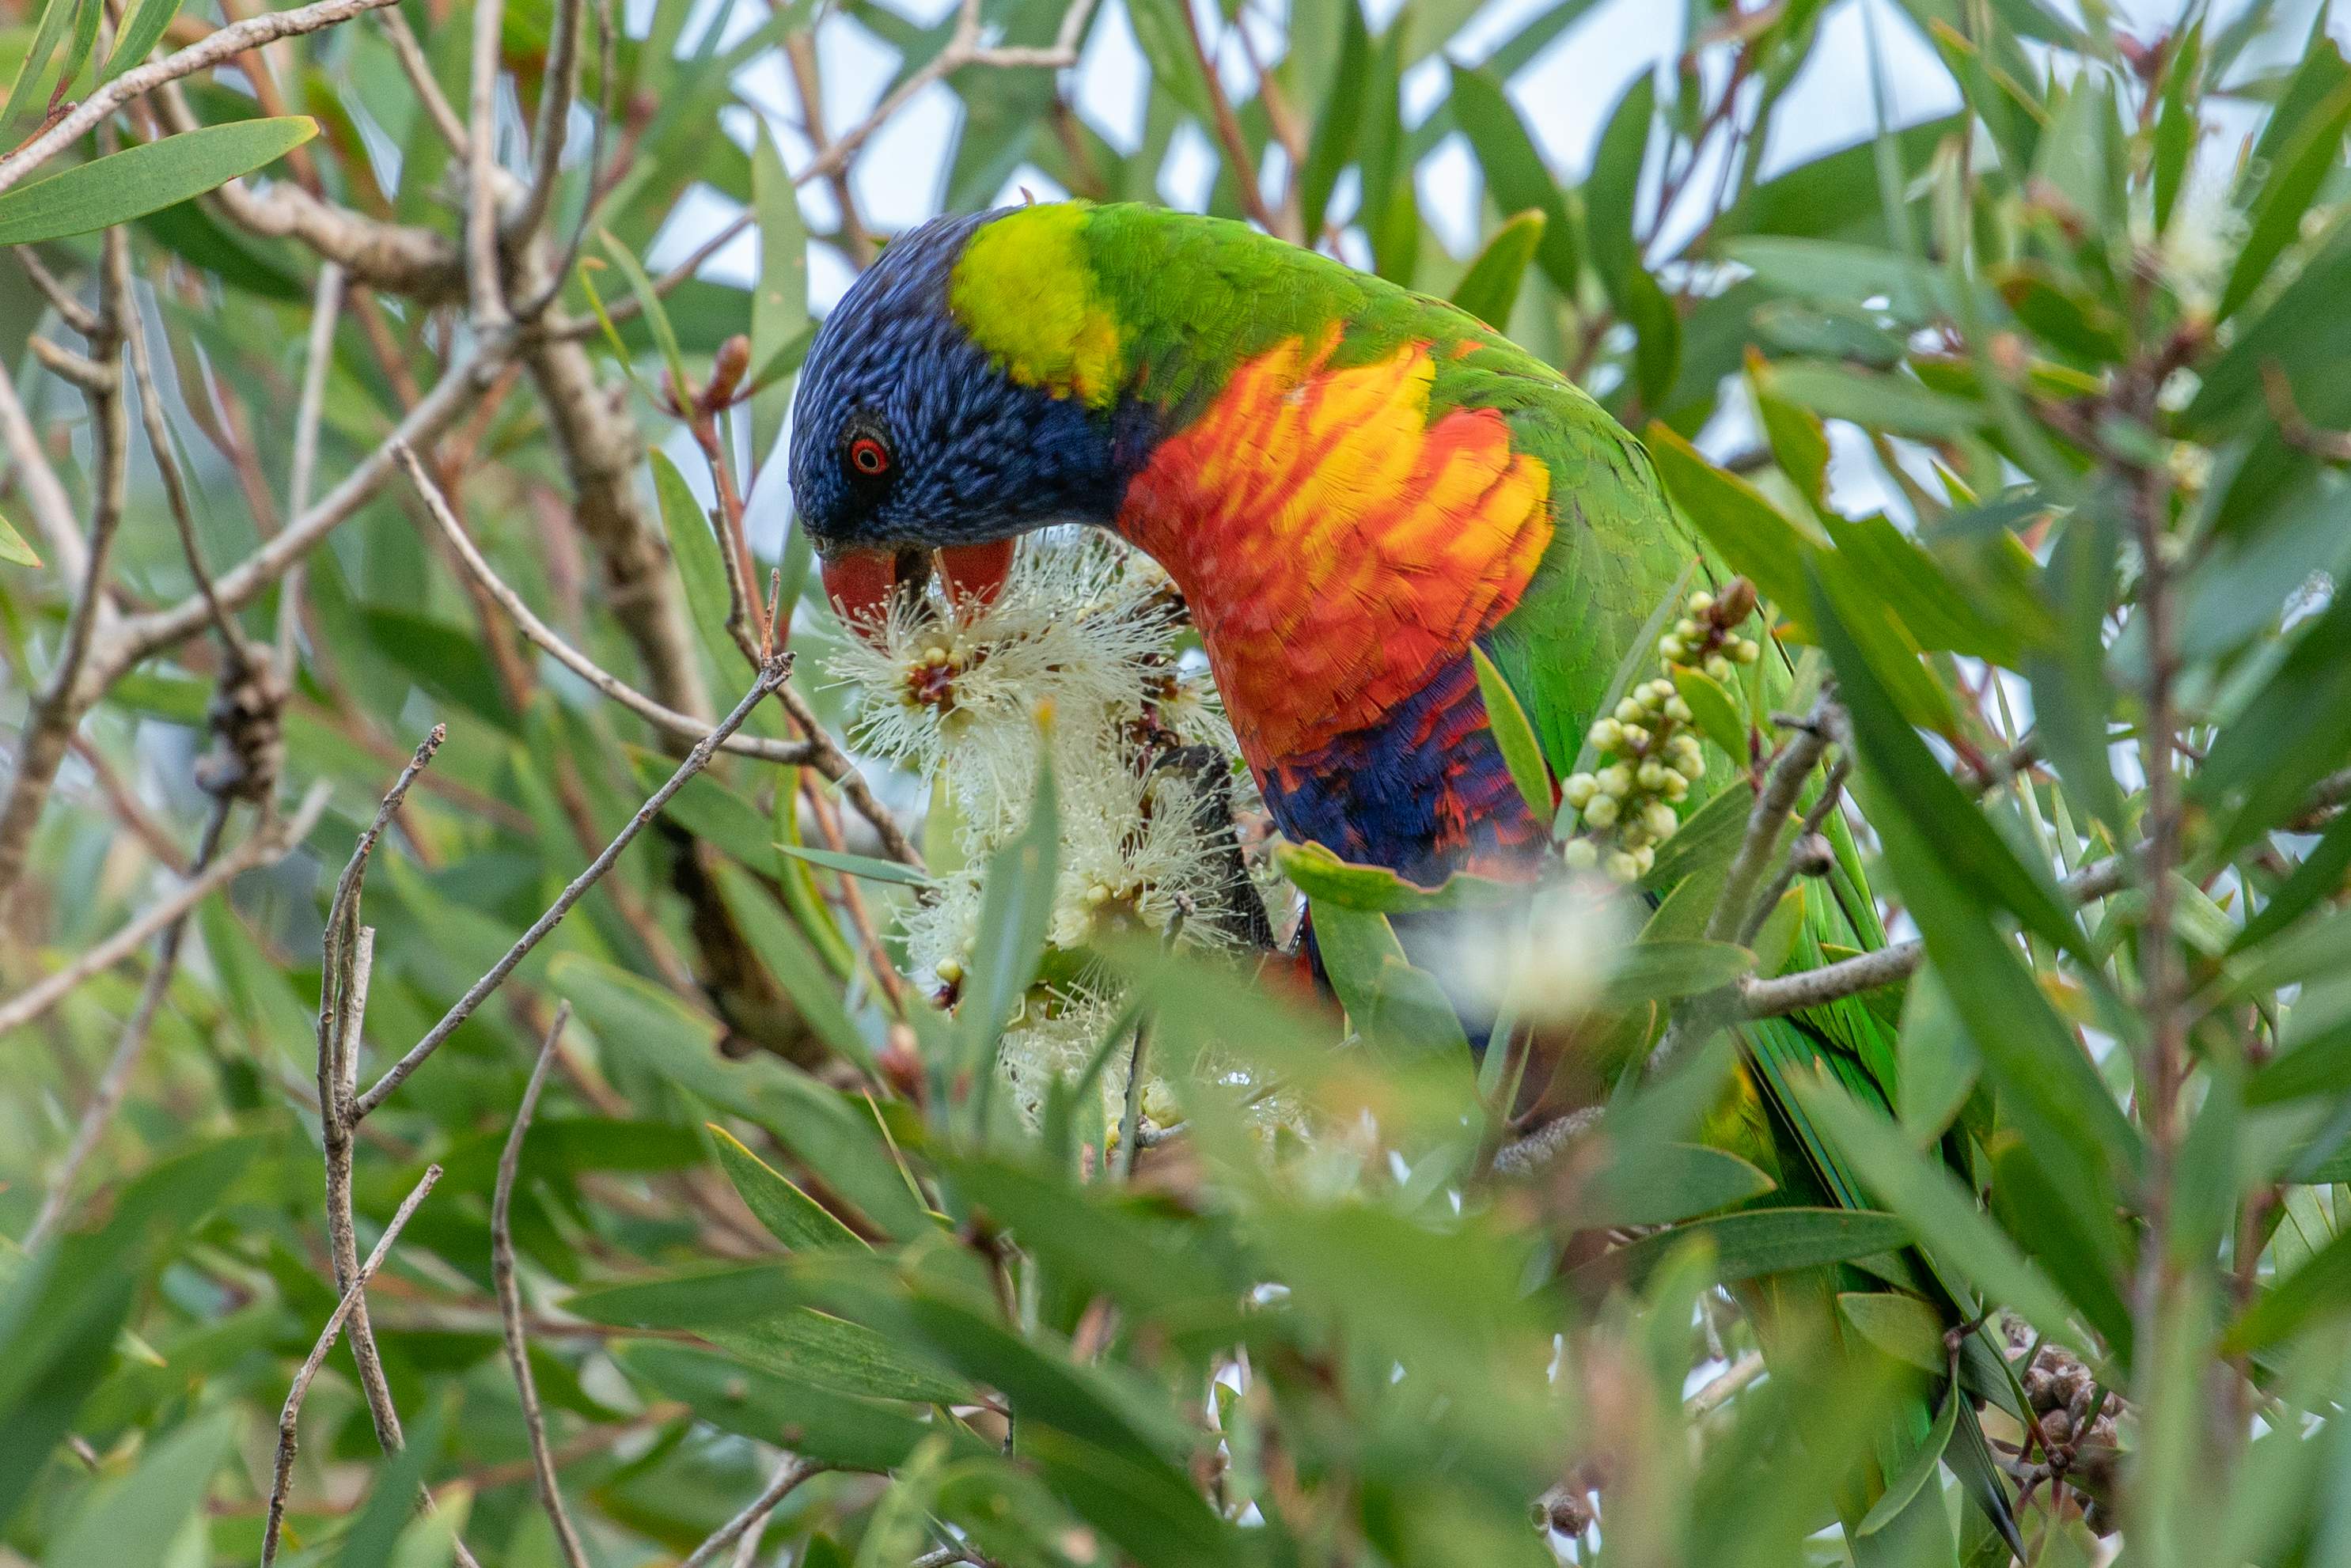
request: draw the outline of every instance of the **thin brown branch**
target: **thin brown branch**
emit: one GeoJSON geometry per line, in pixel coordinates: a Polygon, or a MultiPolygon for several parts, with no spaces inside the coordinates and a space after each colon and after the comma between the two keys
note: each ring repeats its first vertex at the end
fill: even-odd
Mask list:
{"type": "Polygon", "coordinates": [[[1727,873],[1724,887],[1704,933],[1708,940],[1729,941],[1743,929],[1757,889],[1770,867],[1797,800],[1831,738],[1830,731],[1834,705],[1824,698],[1795,730],[1768,771],[1750,811],[1743,839],[1727,873]]]}
{"type": "Polygon", "coordinates": [[[94,494],[86,559],[57,656],[25,725],[5,800],[0,800],[0,915],[5,914],[23,873],[33,832],[45,807],[72,733],[96,696],[89,678],[101,621],[108,613],[106,591],[113,545],[122,519],[128,486],[129,427],[120,382],[121,327],[115,311],[129,298],[127,232],[119,227],[107,230],[101,244],[101,269],[106,279],[91,348],[95,361],[110,373],[84,388],[93,441],[94,494]]]}
{"type": "Polygon", "coordinates": [[[536,1487],[568,1568],[589,1568],[588,1560],[561,1496],[556,1464],[549,1445],[544,1417],[530,1365],[510,1222],[511,1201],[524,1145],[555,1049],[570,1014],[569,1003],[560,1003],[537,1057],[498,1163],[491,1210],[492,1271],[501,1314],[505,1351],[517,1390],[529,1443],[536,1487]]]}
{"type": "Polygon", "coordinates": [[[468,140],[464,228],[468,309],[476,332],[496,331],[510,319],[499,276],[499,167],[495,154],[497,126],[496,93],[501,69],[502,32],[505,15],[504,0],[477,0],[473,10],[468,140]]]}
{"type": "Polygon", "coordinates": [[[1208,51],[1195,10],[1187,4],[1177,6],[1183,17],[1194,58],[1208,97],[1216,136],[1224,151],[1244,213],[1268,233],[1280,234],[1279,223],[1265,203],[1257,170],[1238,118],[1208,51]]]}
{"type": "Polygon", "coordinates": [[[747,1532],[758,1527],[786,1497],[810,1478],[823,1471],[828,1467],[793,1456],[786,1458],[767,1488],[754,1501],[714,1533],[679,1563],[678,1568],[705,1568],[747,1532]]]}
{"type": "Polygon", "coordinates": [[[418,39],[396,4],[377,11],[377,18],[412,89],[423,107],[435,131],[450,152],[461,157],[468,155],[468,139],[465,126],[441,88],[418,39]]]}
{"type": "MultiPolygon", "coordinates": [[[[599,690],[670,736],[690,741],[699,740],[710,731],[707,723],[663,705],[618,678],[578,651],[542,621],[496,573],[467,535],[443,492],[411,452],[402,447],[398,454],[416,491],[466,570],[511,618],[528,640],[599,690]]],[[[807,743],[789,743],[737,734],[728,737],[722,749],[787,766],[806,765],[814,759],[815,747],[807,743]]]]}
{"type": "Polygon", "coordinates": [[[2351,432],[2325,430],[2314,426],[2299,405],[2292,382],[2279,365],[2267,361],[2261,367],[2265,397],[2283,439],[2290,445],[2329,464],[2351,464],[2351,432]]]}
{"type": "Polygon", "coordinates": [[[31,280],[63,320],[77,332],[87,338],[94,336],[99,319],[98,313],[80,302],[60,279],[57,278],[42,262],[34,246],[12,246],[14,255],[31,280]]]}
{"type": "Polygon", "coordinates": [[[201,42],[160,59],[138,66],[100,87],[51,125],[0,161],[0,193],[13,187],[41,164],[73,145],[122,106],[162,86],[231,60],[248,50],[282,38],[317,32],[387,4],[392,0],[315,0],[311,5],[258,15],[215,30],[201,42]]]}
{"type": "Polygon", "coordinates": [[[1788,853],[1781,858],[1779,869],[1740,927],[1736,940],[1742,946],[1751,946],[1800,873],[1798,852],[1813,835],[1819,833],[1830,815],[1839,805],[1851,768],[1850,754],[1841,754],[1832,766],[1817,800],[1799,826],[1788,853]]]}
{"type": "Polygon", "coordinates": [[[533,135],[533,171],[523,203],[507,224],[508,243],[526,240],[535,234],[550,210],[560,171],[569,117],[578,90],[580,69],[580,45],[586,0],[558,0],[542,76],[541,100],[533,135]]]}
{"type": "Polygon", "coordinates": [[[89,977],[119,963],[208,895],[246,872],[274,863],[303,841],[322,813],[331,789],[323,780],[312,788],[294,814],[272,828],[256,832],[231,852],[58,970],[0,1005],[0,1036],[37,1019],[89,977]]]}
{"type": "MultiPolygon", "coordinates": [[[[294,444],[288,477],[287,516],[299,519],[309,504],[316,472],[325,394],[345,284],[344,268],[330,259],[322,262],[314,291],[303,379],[296,410],[294,444]]],[[[293,683],[306,569],[303,561],[298,559],[287,571],[281,586],[276,637],[279,674],[289,690],[293,683]]],[[[380,14],[396,19],[399,14],[395,7],[380,14]]]]}
{"type": "Polygon", "coordinates": [[[622,853],[684,784],[705,767],[719,745],[743,723],[760,701],[782,685],[791,671],[791,656],[780,653],[762,669],[749,690],[725,718],[692,749],[670,779],[650,797],[600,855],[574,878],[543,914],[416,1044],[353,1103],[355,1117],[363,1118],[379,1106],[502,984],[527,956],[611,868],[622,853]]]}
{"type": "Polygon", "coordinates": [[[281,1413],[278,1441],[260,1561],[263,1568],[270,1568],[277,1557],[295,1456],[300,1407],[309,1387],[339,1336],[343,1324],[362,1301],[366,1285],[382,1265],[413,1213],[441,1177],[441,1166],[433,1164],[395,1212],[377,1243],[348,1285],[292,1385],[281,1413]]]}

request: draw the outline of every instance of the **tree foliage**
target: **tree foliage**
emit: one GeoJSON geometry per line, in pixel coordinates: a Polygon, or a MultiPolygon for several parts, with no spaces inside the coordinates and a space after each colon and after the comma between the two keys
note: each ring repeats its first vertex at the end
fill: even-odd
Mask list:
{"type": "MultiPolygon", "coordinates": [[[[2351,605],[2335,593],[2350,534],[2351,68],[2327,27],[2262,1],[2147,34],[2042,0],[1907,0],[1866,13],[1931,45],[1961,107],[1902,125],[1873,66],[1876,136],[1787,168],[1766,158],[1838,6],[1692,4],[1685,54],[1614,102],[1579,182],[1547,162],[1510,83],[1595,8],[1557,0],[1469,43],[1477,5],[1123,6],[1150,83],[1139,145],[1114,145],[1074,108],[1071,64],[1108,17],[1054,0],[977,0],[932,21],[868,0],[837,7],[335,0],[283,12],[37,0],[0,14],[1,626],[16,737],[0,819],[0,1563],[1233,1563],[2008,1562],[1953,1437],[1978,1406],[2032,1561],[2253,1563],[2332,1561],[2351,1525],[2343,1460],[2351,1175],[2351,605]],[[1316,903],[1337,1009],[1150,920],[1060,921],[1093,799],[1048,768],[983,831],[967,791],[845,756],[868,742],[774,457],[810,330],[810,252],[861,267],[877,246],[844,172],[934,86],[957,99],[939,204],[973,209],[1028,172],[1094,199],[1155,199],[1179,131],[1217,152],[1208,206],[1466,304],[1587,385],[1646,441],[1673,498],[1761,601],[1658,607],[1676,671],[1640,651],[1621,684],[1735,777],[1646,857],[1588,841],[1605,745],[1570,785],[1564,834],[1652,896],[1506,909],[1468,881],[1429,893],[1301,845],[1261,857],[1316,903]],[[1891,1118],[1823,1079],[1795,1093],[1875,1208],[1817,1209],[1709,1141],[1740,1075],[1736,1028],[1831,998],[1900,1024],[1891,1118]],[[1576,1013],[1580,1074],[1499,1048],[1472,1061],[1437,975],[1408,963],[1388,915],[1461,909],[1508,1008],[1576,1013]],[[1880,952],[1798,951],[1792,909],[1817,879],[1876,889],[1895,940],[1880,952]],[[858,28],[900,60],[870,119],[826,128],[819,31],[858,28]],[[1482,241],[1457,255],[1426,219],[1421,173],[1450,145],[1477,171],[1482,241]],[[1833,1334],[1771,1337],[1776,1297],[1827,1291],[1836,1264],[1906,1288],[1837,1297],[1833,1334]],[[1073,1071],[1000,1092],[998,1058],[1050,1017],[1073,1071]],[[1760,709],[1740,644],[1795,666],[1802,711],[1760,709]],[[972,922],[934,951],[908,933],[959,881],[972,922]],[[1918,1495],[1949,1495],[1949,1536],[1883,1528],[1918,1495]],[[709,262],[747,229],[759,241],[748,284],[709,262]],[[775,91],[796,94],[806,138],[778,146],[775,91]],[[1948,1333],[1917,1270],[1976,1317],[1948,1333]]],[[[1541,756],[1495,704],[1515,778],[1548,805],[1541,756]]]]}

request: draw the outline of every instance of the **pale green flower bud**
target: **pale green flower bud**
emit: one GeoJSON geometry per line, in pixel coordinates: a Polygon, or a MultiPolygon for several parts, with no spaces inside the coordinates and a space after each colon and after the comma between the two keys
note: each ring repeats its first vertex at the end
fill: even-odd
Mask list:
{"type": "Polygon", "coordinates": [[[1654,868],[1656,858],[1654,847],[1644,845],[1631,852],[1635,862],[1637,874],[1646,875],[1654,868]]]}
{"type": "Polygon", "coordinates": [[[1716,601],[1708,591],[1699,591],[1690,594],[1687,607],[1693,616],[1707,614],[1714,608],[1716,601]]]}
{"type": "Polygon", "coordinates": [[[1687,798],[1690,786],[1688,779],[1679,771],[1669,769],[1662,794],[1667,801],[1679,803],[1687,798]]]}
{"type": "Polygon", "coordinates": [[[1563,782],[1562,788],[1562,799],[1572,809],[1582,810],[1593,797],[1597,790],[1597,785],[1593,774],[1586,772],[1571,774],[1563,782]]]}
{"type": "Polygon", "coordinates": [[[1597,847],[1592,841],[1583,838],[1573,838],[1565,842],[1562,849],[1562,860],[1570,870],[1587,872],[1596,868],[1599,858],[1597,847]]]}
{"type": "Polygon", "coordinates": [[[1755,640],[1743,638],[1738,640],[1731,647],[1731,656],[1740,664],[1753,664],[1759,660],[1761,653],[1760,645],[1755,640]]]}
{"type": "Polygon", "coordinates": [[[1652,792],[1659,791],[1666,788],[1666,779],[1669,769],[1661,762],[1651,758],[1641,763],[1635,774],[1636,781],[1643,790],[1652,792]]]}
{"type": "Polygon", "coordinates": [[[1730,661],[1719,653],[1708,656],[1704,664],[1705,673],[1719,682],[1727,682],[1731,678],[1732,668],[1730,661]]]}
{"type": "Polygon", "coordinates": [[[1697,640],[1701,634],[1701,631],[1695,620],[1686,617],[1677,621],[1674,628],[1675,633],[1686,641],[1697,640]]]}
{"type": "Polygon", "coordinates": [[[1679,826],[1679,820],[1669,805],[1660,801],[1653,801],[1644,810],[1644,821],[1652,839],[1658,841],[1670,838],[1679,826]]]}
{"type": "Polygon", "coordinates": [[[1618,820],[1621,808],[1617,797],[1604,793],[1595,796],[1583,810],[1583,819],[1586,825],[1598,830],[1605,830],[1614,826],[1618,820]]]}
{"type": "Polygon", "coordinates": [[[1687,653],[1687,646],[1681,638],[1669,632],[1658,640],[1659,656],[1670,662],[1681,662],[1687,653]]]}
{"type": "Polygon", "coordinates": [[[1620,762],[1604,768],[1595,775],[1595,783],[1601,794],[1620,800],[1631,792],[1635,783],[1633,770],[1628,765],[1620,762]]]}
{"type": "Polygon", "coordinates": [[[1703,750],[1700,743],[1695,736],[1686,733],[1674,736],[1667,743],[1668,760],[1687,773],[1696,774],[1703,771],[1703,750]]]}
{"type": "Polygon", "coordinates": [[[1643,751],[1649,744],[1652,737],[1651,731],[1640,724],[1628,724],[1623,727],[1624,748],[1635,752],[1643,751]]]}
{"type": "Polygon", "coordinates": [[[1621,726],[1614,718],[1604,718],[1593,724],[1586,737],[1592,746],[1602,750],[1613,750],[1620,745],[1623,739],[1621,726]]]}
{"type": "Polygon", "coordinates": [[[1644,716],[1645,711],[1641,704],[1630,696],[1619,701],[1614,712],[1614,716],[1620,724],[1632,725],[1644,716]]]}
{"type": "Polygon", "coordinates": [[[1604,873],[1610,880],[1621,884],[1635,882],[1642,873],[1636,852],[1618,850],[1610,852],[1604,862],[1604,873]]]}
{"type": "Polygon", "coordinates": [[[1688,723],[1693,721],[1693,712],[1687,701],[1677,693],[1664,703],[1664,710],[1666,716],[1678,723],[1688,723]]]}

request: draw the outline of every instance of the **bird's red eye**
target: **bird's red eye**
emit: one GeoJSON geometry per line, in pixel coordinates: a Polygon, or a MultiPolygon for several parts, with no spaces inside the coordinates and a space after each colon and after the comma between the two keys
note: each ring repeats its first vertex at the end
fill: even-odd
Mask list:
{"type": "Polygon", "coordinates": [[[850,465],[856,474],[867,477],[878,477],[889,472],[892,460],[888,448],[879,440],[871,436],[860,436],[850,444],[847,455],[850,465]]]}

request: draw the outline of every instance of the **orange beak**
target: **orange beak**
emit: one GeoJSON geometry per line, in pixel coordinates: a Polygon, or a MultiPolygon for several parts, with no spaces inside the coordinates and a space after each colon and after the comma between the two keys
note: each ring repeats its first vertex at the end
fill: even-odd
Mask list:
{"type": "MultiPolygon", "coordinates": [[[[918,552],[867,549],[844,550],[826,558],[822,564],[822,580],[838,616],[870,641],[876,640],[893,592],[904,583],[919,589],[924,580],[925,559],[918,552]]],[[[1006,583],[1014,553],[1015,541],[1008,539],[974,545],[946,547],[932,553],[932,561],[947,586],[950,601],[975,599],[984,604],[992,601],[1006,583]]]]}

